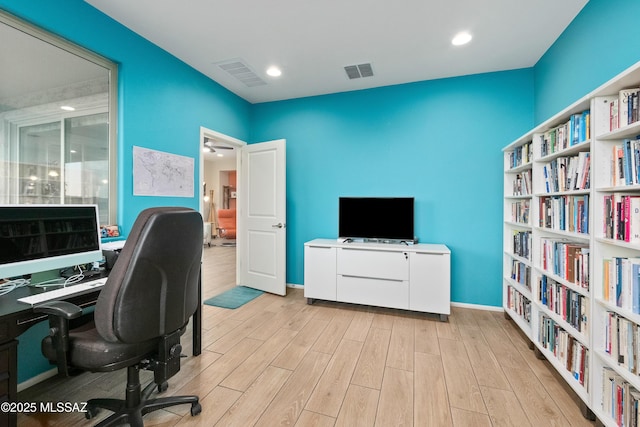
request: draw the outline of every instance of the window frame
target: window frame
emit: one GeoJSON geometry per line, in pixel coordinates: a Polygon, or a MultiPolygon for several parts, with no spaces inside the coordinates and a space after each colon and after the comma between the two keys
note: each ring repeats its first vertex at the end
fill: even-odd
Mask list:
{"type": "Polygon", "coordinates": [[[118,167],[117,160],[118,156],[117,149],[118,86],[118,65],[104,57],[64,38],[14,16],[5,11],[0,9],[0,22],[51,45],[68,52],[108,70],[108,97],[107,106],[109,133],[109,154],[108,158],[109,166],[109,183],[108,202],[109,206],[108,219],[110,224],[117,224],[118,200],[118,186],[117,175],[118,167]]]}

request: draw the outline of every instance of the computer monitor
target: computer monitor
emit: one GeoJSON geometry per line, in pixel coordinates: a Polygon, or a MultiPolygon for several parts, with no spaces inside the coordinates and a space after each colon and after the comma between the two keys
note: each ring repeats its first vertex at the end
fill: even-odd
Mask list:
{"type": "Polygon", "coordinates": [[[101,260],[102,256],[99,226],[98,205],[0,205],[0,278],[13,278],[45,271],[57,270],[101,260]]]}

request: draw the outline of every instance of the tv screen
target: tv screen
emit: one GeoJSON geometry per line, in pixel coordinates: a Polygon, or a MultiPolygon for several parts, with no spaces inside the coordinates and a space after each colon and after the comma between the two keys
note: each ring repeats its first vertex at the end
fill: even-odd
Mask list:
{"type": "Polygon", "coordinates": [[[410,241],[414,241],[414,198],[408,197],[339,197],[339,238],[410,241]]]}

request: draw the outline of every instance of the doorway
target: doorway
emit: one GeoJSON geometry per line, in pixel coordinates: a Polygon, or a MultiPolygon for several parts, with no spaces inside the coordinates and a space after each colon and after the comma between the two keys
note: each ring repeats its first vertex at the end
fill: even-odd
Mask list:
{"type": "MultiPolygon", "coordinates": [[[[213,247],[224,247],[225,251],[237,251],[235,242],[237,225],[236,215],[232,214],[237,211],[237,175],[240,170],[239,149],[247,144],[237,139],[206,128],[201,127],[200,132],[200,211],[205,222],[205,249],[213,247]]],[[[233,253],[229,259],[237,259],[237,253],[233,253]]],[[[235,272],[237,278],[238,268],[236,260],[235,272]]]]}
{"type": "MultiPolygon", "coordinates": [[[[236,283],[245,286],[280,295],[286,295],[286,139],[255,143],[248,145],[244,142],[217,132],[201,127],[200,143],[200,210],[206,220],[211,220],[209,227],[212,233],[222,233],[224,227],[220,227],[220,203],[231,207],[235,201],[237,214],[235,221],[237,232],[237,245],[233,249],[236,256],[236,283]],[[205,158],[222,157],[231,152],[235,152],[235,161],[230,161],[232,166],[235,162],[236,191],[232,190],[232,181],[227,182],[226,188],[218,182],[219,192],[207,185],[205,178],[205,158]]],[[[215,176],[208,180],[215,181],[215,176]]]]}

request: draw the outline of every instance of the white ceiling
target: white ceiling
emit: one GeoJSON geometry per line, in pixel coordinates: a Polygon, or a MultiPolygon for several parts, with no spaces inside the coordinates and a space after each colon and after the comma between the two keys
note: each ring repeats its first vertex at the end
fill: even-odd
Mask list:
{"type": "Polygon", "coordinates": [[[340,92],[440,78],[530,67],[534,65],[589,0],[323,0],[259,0],[249,1],[227,0],[84,0],[87,2],[250,102],[255,103],[340,92]],[[234,59],[244,61],[267,85],[247,87],[218,67],[218,63],[234,59]],[[343,66],[371,62],[374,77],[348,80],[343,66]],[[470,31],[475,38],[467,45],[455,48],[449,41],[461,30],[470,31]],[[271,64],[281,67],[283,74],[278,78],[268,77],[265,71],[271,64]]]}

